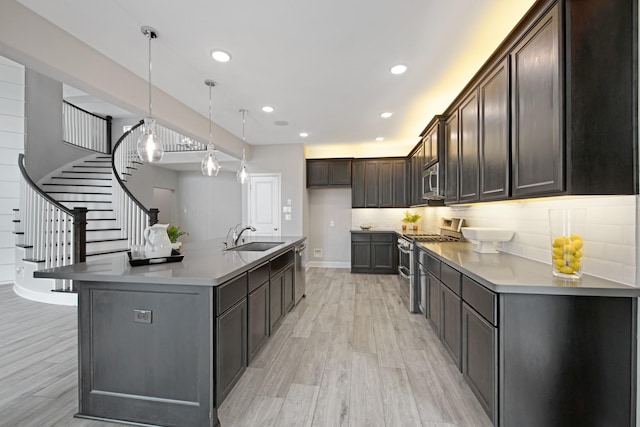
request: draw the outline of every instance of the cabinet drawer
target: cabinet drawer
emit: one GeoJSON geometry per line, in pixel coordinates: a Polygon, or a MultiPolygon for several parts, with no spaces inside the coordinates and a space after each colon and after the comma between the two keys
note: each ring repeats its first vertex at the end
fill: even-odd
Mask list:
{"type": "Polygon", "coordinates": [[[249,294],[269,279],[270,267],[269,262],[265,262],[265,263],[253,269],[248,272],[248,292],[249,294]]]}
{"type": "Polygon", "coordinates": [[[217,301],[216,308],[216,315],[218,316],[223,313],[247,295],[247,274],[243,272],[243,274],[217,287],[216,288],[217,301]]]}
{"type": "Polygon", "coordinates": [[[462,280],[462,296],[464,301],[494,326],[497,326],[498,322],[497,315],[497,295],[488,289],[469,278],[463,275],[462,280]]]}
{"type": "Polygon", "coordinates": [[[441,263],[440,270],[440,280],[450,289],[459,296],[461,295],[461,273],[456,270],[445,263],[441,263]]]}
{"type": "Polygon", "coordinates": [[[395,235],[394,233],[372,233],[371,236],[371,240],[374,242],[383,242],[390,243],[395,242],[393,241],[397,239],[394,239],[395,235]]]}
{"type": "Polygon", "coordinates": [[[272,276],[284,268],[288,265],[294,262],[295,257],[294,250],[291,250],[287,252],[270,261],[270,272],[271,276],[272,276]]]}
{"type": "Polygon", "coordinates": [[[429,255],[427,255],[426,265],[429,272],[431,272],[435,277],[440,278],[441,276],[441,262],[437,259],[436,258],[429,255]]]}
{"type": "Polygon", "coordinates": [[[370,242],[371,240],[371,233],[352,233],[351,236],[351,241],[354,242],[370,242]]]}

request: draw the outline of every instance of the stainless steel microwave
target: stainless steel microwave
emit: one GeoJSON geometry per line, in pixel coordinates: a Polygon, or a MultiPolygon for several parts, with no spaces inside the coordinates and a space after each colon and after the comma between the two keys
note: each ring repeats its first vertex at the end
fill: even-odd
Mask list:
{"type": "Polygon", "coordinates": [[[439,165],[440,164],[436,163],[425,169],[424,168],[422,179],[422,199],[427,200],[442,199],[443,197],[440,190],[441,181],[440,183],[439,165]]]}

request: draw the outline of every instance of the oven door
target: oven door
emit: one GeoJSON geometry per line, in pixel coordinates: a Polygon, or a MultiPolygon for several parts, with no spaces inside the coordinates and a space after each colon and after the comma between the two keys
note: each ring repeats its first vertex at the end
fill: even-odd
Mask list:
{"type": "Polygon", "coordinates": [[[408,247],[400,242],[398,245],[399,256],[398,269],[399,275],[406,279],[410,280],[412,273],[413,268],[412,266],[413,262],[412,257],[412,253],[413,251],[410,245],[408,247]]]}

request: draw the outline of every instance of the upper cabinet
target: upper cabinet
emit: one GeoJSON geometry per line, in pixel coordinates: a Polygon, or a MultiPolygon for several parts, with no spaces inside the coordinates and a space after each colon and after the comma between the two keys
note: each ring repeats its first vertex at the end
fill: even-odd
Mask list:
{"type": "Polygon", "coordinates": [[[352,165],[352,159],[307,159],[306,163],[307,169],[307,188],[320,187],[351,187],[352,165]]]}
{"type": "Polygon", "coordinates": [[[408,194],[407,169],[407,160],[403,158],[382,158],[378,159],[359,159],[353,161],[352,198],[352,208],[383,208],[406,207],[408,194]]]}
{"type": "Polygon", "coordinates": [[[444,157],[445,175],[445,202],[455,203],[560,195],[638,194],[637,124],[637,64],[633,59],[637,50],[637,0],[539,0],[531,9],[447,110],[444,157]]]}
{"type": "Polygon", "coordinates": [[[479,150],[479,182],[480,200],[484,201],[489,200],[502,199],[508,197],[509,179],[509,87],[508,60],[503,60],[483,78],[479,86],[479,115],[480,127],[479,150]]]}
{"type": "Polygon", "coordinates": [[[525,196],[543,193],[560,192],[564,189],[563,177],[564,157],[561,130],[562,108],[560,81],[559,32],[558,5],[556,5],[534,26],[514,48],[510,55],[512,74],[512,146],[513,150],[512,163],[512,195],[517,196],[525,196]]]}

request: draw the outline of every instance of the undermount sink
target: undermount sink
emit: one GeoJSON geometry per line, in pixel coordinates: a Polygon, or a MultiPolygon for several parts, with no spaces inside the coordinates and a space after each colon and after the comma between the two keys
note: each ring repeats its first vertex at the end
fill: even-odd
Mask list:
{"type": "Polygon", "coordinates": [[[285,242],[252,242],[234,247],[232,247],[225,250],[232,251],[265,251],[273,248],[284,243],[285,242]]]}
{"type": "Polygon", "coordinates": [[[461,230],[464,237],[470,240],[477,241],[479,245],[473,250],[480,253],[498,253],[495,247],[495,242],[503,242],[508,241],[513,237],[514,231],[505,229],[486,227],[462,227],[461,230]]]}

